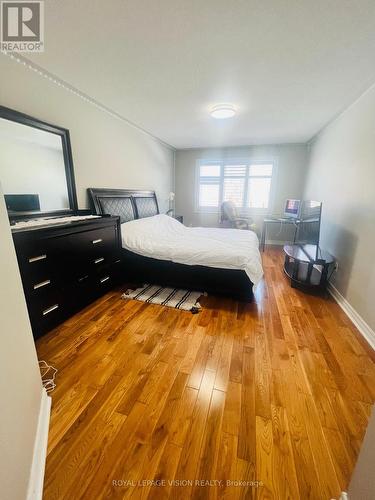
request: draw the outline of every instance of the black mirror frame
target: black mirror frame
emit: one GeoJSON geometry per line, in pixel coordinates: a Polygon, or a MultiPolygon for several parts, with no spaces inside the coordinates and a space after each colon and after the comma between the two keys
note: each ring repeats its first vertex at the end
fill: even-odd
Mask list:
{"type": "Polygon", "coordinates": [[[69,203],[69,209],[33,213],[27,212],[22,212],[15,214],[9,214],[9,220],[32,219],[48,216],[67,215],[72,215],[78,212],[77,198],[74,175],[74,171],[71,147],[69,130],[61,127],[56,126],[3,106],[0,106],[0,118],[5,119],[43,130],[60,136],[62,140],[62,144],[69,203]]]}

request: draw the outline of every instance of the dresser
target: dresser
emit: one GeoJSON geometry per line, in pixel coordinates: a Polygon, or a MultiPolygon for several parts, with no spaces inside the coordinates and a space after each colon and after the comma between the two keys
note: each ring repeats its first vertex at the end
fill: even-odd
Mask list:
{"type": "Polygon", "coordinates": [[[33,228],[13,229],[13,238],[34,337],[39,337],[106,292],[119,281],[121,274],[121,245],[119,217],[103,217],[95,219],[91,219],[33,228]]]}

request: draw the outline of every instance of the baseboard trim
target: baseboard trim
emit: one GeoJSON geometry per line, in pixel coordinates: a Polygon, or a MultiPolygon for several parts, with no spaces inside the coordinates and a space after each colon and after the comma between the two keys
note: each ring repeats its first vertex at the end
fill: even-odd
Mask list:
{"type": "Polygon", "coordinates": [[[48,396],[46,391],[43,387],[42,391],[41,404],[39,414],[37,430],[34,446],[33,457],[27,495],[27,500],[42,500],[45,466],[47,450],[48,436],[51,405],[51,397],[48,396]]]}
{"type": "Polygon", "coordinates": [[[333,284],[329,282],[328,290],[331,295],[341,308],[351,320],[368,343],[375,351],[375,333],[372,329],[363,319],[359,314],[351,305],[341,294],[333,284]]]}

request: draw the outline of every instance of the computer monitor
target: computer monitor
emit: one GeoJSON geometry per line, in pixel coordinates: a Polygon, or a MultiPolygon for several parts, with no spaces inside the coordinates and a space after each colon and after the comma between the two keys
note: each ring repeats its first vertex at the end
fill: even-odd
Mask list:
{"type": "Polygon", "coordinates": [[[40,211],[40,207],[39,196],[38,194],[5,194],[4,196],[7,209],[10,212],[33,212],[40,211]]]}
{"type": "Polygon", "coordinates": [[[291,199],[287,199],[286,202],[284,212],[284,216],[289,218],[289,217],[298,219],[297,218],[299,217],[301,200],[291,199]]]}

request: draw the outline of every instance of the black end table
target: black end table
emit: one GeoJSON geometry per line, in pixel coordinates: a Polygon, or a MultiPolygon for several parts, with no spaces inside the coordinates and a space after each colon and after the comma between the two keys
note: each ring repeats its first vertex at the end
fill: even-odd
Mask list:
{"type": "Polygon", "coordinates": [[[335,265],[335,261],[332,255],[322,249],[318,246],[309,244],[304,245],[298,244],[284,246],[285,259],[284,262],[284,272],[290,278],[292,287],[311,291],[325,291],[328,283],[328,277],[333,272],[335,265]]]}

